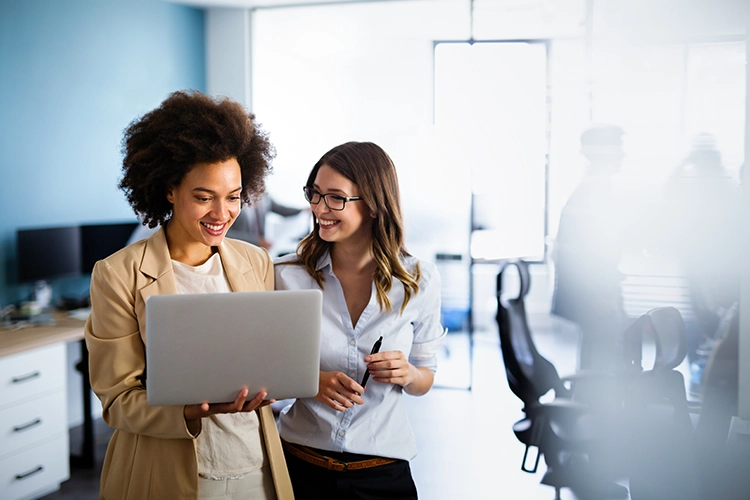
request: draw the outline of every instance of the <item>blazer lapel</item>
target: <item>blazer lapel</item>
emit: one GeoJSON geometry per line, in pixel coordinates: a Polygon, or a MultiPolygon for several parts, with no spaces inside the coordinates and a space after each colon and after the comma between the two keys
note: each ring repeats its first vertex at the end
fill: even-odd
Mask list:
{"type": "Polygon", "coordinates": [[[253,267],[247,258],[225,241],[219,247],[219,251],[226,276],[233,291],[255,291],[257,286],[255,279],[248,280],[246,275],[250,274],[253,279],[253,267]]]}
{"type": "Polygon", "coordinates": [[[162,227],[147,240],[139,270],[145,278],[152,280],[138,290],[142,300],[137,301],[136,308],[141,310],[137,310],[141,331],[145,333],[145,301],[152,295],[177,294],[176,282],[167,244],[164,227],[162,227]]]}

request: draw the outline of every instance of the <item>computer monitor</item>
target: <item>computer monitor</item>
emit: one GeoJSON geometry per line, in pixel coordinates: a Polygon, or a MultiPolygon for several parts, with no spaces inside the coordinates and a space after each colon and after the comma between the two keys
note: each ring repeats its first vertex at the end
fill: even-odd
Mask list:
{"type": "Polygon", "coordinates": [[[18,229],[16,234],[18,267],[18,282],[25,283],[81,274],[81,235],[79,226],[39,228],[31,229],[18,229]]]}
{"type": "Polygon", "coordinates": [[[81,234],[81,246],[82,252],[81,267],[82,273],[91,273],[96,262],[107,257],[126,246],[129,239],[140,223],[136,222],[96,224],[88,224],[80,226],[81,234]]]}

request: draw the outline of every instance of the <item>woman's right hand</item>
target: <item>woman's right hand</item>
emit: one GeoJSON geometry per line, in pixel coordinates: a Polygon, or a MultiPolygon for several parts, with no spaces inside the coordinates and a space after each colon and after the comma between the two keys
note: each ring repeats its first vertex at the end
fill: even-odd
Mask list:
{"type": "Polygon", "coordinates": [[[314,399],[338,411],[343,411],[354,406],[354,404],[362,404],[365,402],[361,396],[365,389],[362,386],[343,373],[339,372],[321,372],[319,380],[319,391],[314,399]]]}
{"type": "Polygon", "coordinates": [[[184,417],[189,420],[201,418],[216,414],[221,414],[243,412],[251,412],[259,408],[273,403],[276,400],[265,400],[267,393],[263,391],[259,392],[255,397],[248,401],[245,400],[249,392],[247,388],[242,388],[234,402],[228,403],[217,403],[211,404],[207,403],[188,405],[184,407],[184,417]]]}

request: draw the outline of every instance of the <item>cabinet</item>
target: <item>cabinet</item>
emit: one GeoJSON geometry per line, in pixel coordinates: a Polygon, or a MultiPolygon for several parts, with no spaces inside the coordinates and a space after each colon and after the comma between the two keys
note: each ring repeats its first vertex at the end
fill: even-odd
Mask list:
{"type": "Polygon", "coordinates": [[[69,478],[69,448],[67,422],[66,371],[66,349],[64,341],[0,357],[0,493],[3,500],[31,499],[40,497],[59,488],[60,483],[69,478]]]}

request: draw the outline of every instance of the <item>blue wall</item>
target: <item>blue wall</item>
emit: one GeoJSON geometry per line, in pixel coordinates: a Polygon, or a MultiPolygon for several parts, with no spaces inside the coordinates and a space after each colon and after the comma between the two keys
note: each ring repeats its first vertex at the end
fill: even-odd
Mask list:
{"type": "Polygon", "coordinates": [[[187,88],[205,90],[204,11],[157,0],[0,0],[0,304],[17,301],[27,292],[24,286],[15,286],[15,232],[18,227],[37,227],[135,219],[117,186],[120,176],[120,142],[124,128],[135,118],[155,107],[172,91],[187,88]]]}

